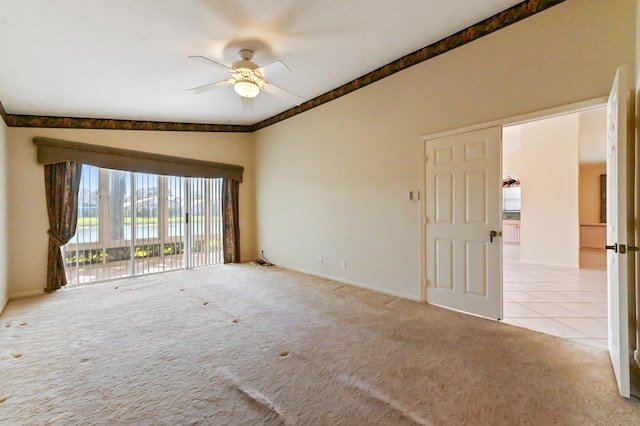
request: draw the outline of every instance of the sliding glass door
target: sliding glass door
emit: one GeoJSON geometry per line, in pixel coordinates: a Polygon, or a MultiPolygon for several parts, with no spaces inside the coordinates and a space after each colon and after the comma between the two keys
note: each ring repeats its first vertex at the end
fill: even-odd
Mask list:
{"type": "Polygon", "coordinates": [[[84,165],[79,196],[78,223],[76,234],[68,244],[63,247],[69,286],[106,280],[222,263],[221,179],[189,178],[107,170],[84,165]]]}

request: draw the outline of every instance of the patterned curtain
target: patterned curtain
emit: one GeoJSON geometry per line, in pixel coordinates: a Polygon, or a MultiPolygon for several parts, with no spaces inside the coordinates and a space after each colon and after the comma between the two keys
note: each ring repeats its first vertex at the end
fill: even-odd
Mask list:
{"type": "Polygon", "coordinates": [[[224,262],[225,264],[230,263],[238,263],[240,260],[240,250],[239,243],[240,239],[239,228],[238,198],[239,190],[239,182],[229,178],[223,178],[222,199],[223,221],[224,262]]]}
{"type": "Polygon", "coordinates": [[[68,161],[62,163],[48,164],[44,166],[47,207],[50,228],[48,232],[49,240],[47,279],[45,291],[49,292],[54,291],[67,284],[64,267],[64,262],[60,248],[70,240],[76,232],[78,204],[78,195],[80,183],[82,164],[68,161]]]}

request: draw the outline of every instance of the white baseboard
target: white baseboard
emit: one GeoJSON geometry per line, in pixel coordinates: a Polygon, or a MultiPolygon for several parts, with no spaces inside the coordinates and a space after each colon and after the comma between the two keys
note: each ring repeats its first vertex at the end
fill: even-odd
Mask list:
{"type": "Polygon", "coordinates": [[[363,283],[358,281],[351,280],[341,277],[321,273],[316,271],[284,265],[277,265],[287,269],[311,275],[326,278],[330,280],[352,285],[374,291],[414,301],[420,302],[420,296],[396,291],[369,285],[363,283]]]}
{"type": "Polygon", "coordinates": [[[19,299],[22,298],[35,296],[45,294],[44,289],[40,289],[42,290],[33,290],[14,293],[10,294],[9,296],[9,300],[19,299]]]}
{"type": "Polygon", "coordinates": [[[1,301],[0,302],[0,315],[1,315],[9,301],[9,299],[10,298],[6,297],[1,301]]]}
{"type": "Polygon", "coordinates": [[[526,264],[541,265],[545,266],[558,267],[578,269],[580,268],[579,264],[566,264],[558,263],[546,262],[536,261],[524,260],[520,259],[520,262],[526,264]]]}

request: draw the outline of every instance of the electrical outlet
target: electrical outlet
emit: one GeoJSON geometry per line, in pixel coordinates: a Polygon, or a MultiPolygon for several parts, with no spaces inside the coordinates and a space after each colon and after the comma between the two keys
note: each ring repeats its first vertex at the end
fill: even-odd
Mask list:
{"type": "Polygon", "coordinates": [[[340,265],[342,270],[346,269],[346,260],[342,260],[340,265]]]}
{"type": "Polygon", "coordinates": [[[317,262],[317,263],[321,264],[323,263],[323,259],[322,257],[318,257],[317,262]]]}

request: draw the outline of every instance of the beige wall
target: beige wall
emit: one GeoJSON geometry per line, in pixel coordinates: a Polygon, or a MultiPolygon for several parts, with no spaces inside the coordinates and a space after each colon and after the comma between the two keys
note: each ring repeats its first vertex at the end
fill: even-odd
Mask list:
{"type": "MultiPolygon", "coordinates": [[[[243,260],[255,259],[255,187],[253,135],[249,134],[133,131],[8,128],[7,156],[10,160],[8,166],[8,219],[9,225],[8,240],[10,244],[8,274],[9,296],[13,298],[43,292],[46,277],[48,220],[47,219],[43,167],[36,162],[36,147],[31,141],[36,135],[102,145],[241,165],[245,167],[244,181],[240,186],[240,206],[241,256],[243,260]]],[[[0,181],[0,195],[3,186],[0,181]]]]}
{"type": "Polygon", "coordinates": [[[521,128],[521,150],[517,153],[519,160],[516,169],[521,180],[522,206],[520,235],[521,243],[520,257],[522,261],[543,264],[579,267],[579,226],[578,179],[579,173],[578,150],[579,118],[576,113],[523,124],[521,128]]]}
{"type": "Polygon", "coordinates": [[[579,166],[579,210],[580,224],[596,224],[600,223],[600,174],[606,174],[606,163],[601,163],[597,164],[584,164],[579,166]]]}
{"type": "Polygon", "coordinates": [[[601,107],[589,110],[579,113],[579,124],[580,154],[579,158],[581,164],[606,163],[607,111],[606,104],[601,107]]]}
{"type": "Polygon", "coordinates": [[[399,73],[337,100],[258,132],[256,161],[258,246],[275,263],[414,298],[420,298],[421,237],[420,232],[420,202],[409,202],[408,191],[424,187],[421,181],[421,136],[599,97],[606,95],[618,65],[635,63],[635,0],[568,0],[537,15],[452,51],[399,73]],[[347,260],[347,269],[340,269],[341,259],[347,260]],[[325,259],[322,264],[315,263],[319,255],[325,259]]]}
{"type": "Polygon", "coordinates": [[[1,313],[9,299],[7,270],[8,266],[8,248],[9,244],[7,220],[7,208],[8,204],[7,195],[7,173],[8,169],[7,152],[7,128],[3,120],[0,117],[0,313],[1,313]]]}
{"type": "Polygon", "coordinates": [[[579,183],[579,208],[580,224],[595,224],[600,223],[600,175],[606,173],[607,111],[605,107],[579,113],[579,148],[580,152],[579,183]]]}

